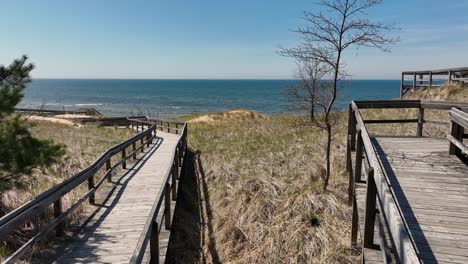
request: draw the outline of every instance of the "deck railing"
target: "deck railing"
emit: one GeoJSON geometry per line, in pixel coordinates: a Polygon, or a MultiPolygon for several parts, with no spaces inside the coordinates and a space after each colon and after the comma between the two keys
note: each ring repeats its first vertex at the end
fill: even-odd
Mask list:
{"type": "MultiPolygon", "coordinates": [[[[0,237],[4,237],[11,234],[22,225],[34,218],[40,216],[49,206],[53,206],[54,219],[27,241],[7,258],[3,263],[13,263],[17,261],[35,244],[55,229],[57,237],[63,235],[64,230],[63,225],[68,216],[81,205],[84,201],[89,200],[89,204],[95,204],[95,199],[94,195],[97,190],[106,180],[111,181],[112,173],[116,168],[120,166],[125,170],[127,162],[130,158],[136,159],[138,151],[144,152],[145,144],[148,148],[156,136],[156,128],[165,128],[161,124],[170,122],[175,128],[167,128],[178,133],[183,133],[176,148],[171,167],[165,181],[166,186],[162,192],[168,192],[171,186],[168,182],[170,175],[177,175],[187,145],[186,136],[186,123],[146,118],[142,119],[126,118],[125,125],[138,128],[139,133],[131,138],[109,149],[103,154],[91,165],[86,169],[44,192],[36,197],[31,201],[3,216],[0,220],[0,237]],[[67,209],[63,208],[62,203],[62,197],[85,182],[88,182],[88,191],[79,199],[67,209]],[[121,159],[116,164],[111,164],[111,158],[120,153],[121,159]],[[95,176],[105,166],[104,175],[96,181],[95,176]],[[127,153],[127,149],[131,147],[131,152],[127,153]],[[139,140],[141,145],[136,147],[139,140]]],[[[176,191],[176,178],[172,177],[172,186],[173,197],[175,197],[176,191]]],[[[162,199],[160,195],[156,204],[160,205],[162,199]]],[[[166,226],[171,225],[166,222],[166,226]]]]}
{"type": "Polygon", "coordinates": [[[452,108],[449,112],[451,123],[451,128],[450,135],[447,136],[447,138],[450,142],[450,146],[449,153],[452,155],[456,155],[461,158],[465,159],[468,154],[468,146],[464,142],[464,138],[468,138],[467,134],[464,133],[466,128],[468,130],[468,114],[456,108],[452,108]]]}
{"type": "Polygon", "coordinates": [[[462,68],[456,68],[437,70],[410,71],[402,72],[401,79],[400,99],[410,91],[414,91],[419,88],[425,88],[438,87],[446,82],[450,84],[455,82],[456,83],[466,84],[468,81],[468,67],[464,67],[462,68]],[[438,78],[438,84],[434,84],[434,78],[438,78]],[[406,77],[408,76],[412,78],[408,80],[406,77]],[[407,83],[410,82],[410,84],[407,83]]]}
{"type": "MultiPolygon", "coordinates": [[[[353,205],[353,214],[351,238],[351,242],[355,245],[357,241],[357,232],[358,226],[357,207],[355,189],[355,183],[362,182],[361,176],[363,171],[366,176],[366,202],[363,239],[363,248],[373,248],[374,240],[375,224],[377,220],[379,242],[381,246],[384,262],[390,262],[392,258],[384,229],[386,229],[396,248],[396,259],[402,263],[419,263],[417,252],[409,233],[393,189],[381,166],[379,159],[366,125],[367,124],[412,123],[417,124],[416,134],[417,138],[423,136],[424,124],[432,121],[424,119],[424,109],[450,110],[450,117],[452,121],[452,129],[451,144],[458,149],[453,151],[466,151],[466,145],[462,144],[466,135],[460,127],[468,127],[468,114],[458,109],[468,109],[468,103],[423,101],[419,100],[391,100],[389,101],[360,101],[352,102],[349,107],[347,155],[347,170],[349,174],[349,203],[353,205]],[[384,109],[405,108],[419,109],[417,119],[386,119],[364,120],[360,110],[365,109],[384,109]],[[352,164],[352,154],[355,150],[355,164],[352,164]]],[[[442,122],[434,122],[439,124],[442,122]]]]}
{"type": "Polygon", "coordinates": [[[154,119],[148,118],[147,120],[154,122],[159,130],[177,134],[180,134],[181,136],[174,150],[171,162],[172,166],[167,171],[160,190],[151,210],[150,215],[146,223],[136,246],[132,257],[130,263],[142,263],[144,259],[144,256],[149,244],[149,249],[150,255],[148,259],[150,263],[159,263],[160,252],[159,251],[159,234],[161,230],[161,225],[163,221],[165,230],[171,230],[171,209],[170,204],[172,195],[172,200],[176,200],[177,190],[177,181],[179,177],[187,148],[187,124],[183,122],[179,122],[168,120],[154,119]],[[164,202],[163,218],[159,223],[157,218],[164,202]]]}
{"type": "Polygon", "coordinates": [[[78,114],[91,115],[102,115],[100,112],[93,108],[82,108],[78,110],[55,110],[38,108],[34,109],[35,108],[15,108],[15,112],[22,113],[33,114],[46,115],[50,115],[71,114],[75,114],[80,115],[78,114]]]}

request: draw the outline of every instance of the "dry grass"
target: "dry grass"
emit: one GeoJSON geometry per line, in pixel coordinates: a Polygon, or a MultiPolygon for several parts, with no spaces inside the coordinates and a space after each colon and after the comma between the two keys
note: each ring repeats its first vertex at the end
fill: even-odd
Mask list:
{"type": "MultiPolygon", "coordinates": [[[[198,156],[198,175],[202,177],[206,185],[206,193],[200,198],[203,210],[202,237],[202,257],[194,261],[209,263],[217,262],[240,263],[351,263],[360,260],[350,248],[351,208],[347,206],[347,177],[345,171],[345,160],[347,120],[347,112],[337,113],[339,126],[334,130],[333,157],[331,183],[328,192],[321,192],[320,176],[324,171],[324,164],[321,132],[308,124],[305,117],[295,116],[275,116],[258,118],[226,119],[219,118],[214,122],[194,122],[189,125],[189,143],[191,148],[198,156]]],[[[419,92],[410,98],[438,99],[466,101],[467,91],[459,88],[448,88],[440,91],[419,92]]],[[[415,135],[415,124],[406,125],[370,126],[371,133],[382,134],[415,135]]],[[[414,110],[383,110],[372,113],[363,111],[366,118],[415,118],[418,113],[414,110]]],[[[424,133],[442,136],[448,127],[426,124],[424,133]]],[[[440,111],[426,111],[426,119],[447,121],[447,113],[440,111]]]]}
{"type": "MultiPolygon", "coordinates": [[[[79,128],[63,124],[48,122],[32,122],[33,126],[31,129],[32,134],[36,137],[44,139],[51,139],[66,146],[66,154],[62,163],[51,166],[47,168],[35,169],[31,175],[17,175],[15,182],[4,183],[0,192],[0,215],[3,215],[29,201],[36,196],[54,185],[79,172],[88,166],[110,147],[123,141],[132,136],[132,132],[127,129],[119,129],[99,127],[95,125],[86,125],[79,128]]],[[[26,225],[12,236],[6,239],[4,244],[0,248],[0,256],[8,254],[8,247],[15,248],[22,244],[38,227],[48,222],[51,216],[51,212],[47,212],[41,219],[36,219],[26,225]]],[[[86,187],[81,185],[77,190],[71,192],[63,197],[64,208],[67,208],[77,200],[86,187]]],[[[74,217],[82,212],[86,209],[81,207],[70,220],[74,221],[74,217]]]]}
{"type": "MultiPolygon", "coordinates": [[[[204,256],[210,263],[218,259],[222,262],[243,263],[343,263],[352,262],[356,259],[349,253],[349,238],[350,209],[346,204],[346,182],[344,162],[345,154],[345,138],[346,126],[341,126],[335,130],[333,165],[333,173],[329,190],[326,194],[321,191],[319,176],[324,172],[320,131],[308,125],[304,117],[288,116],[272,116],[274,117],[223,121],[210,124],[203,123],[189,124],[189,145],[199,153],[208,188],[205,207],[210,206],[213,213],[212,227],[205,226],[206,237],[215,238],[205,241],[204,256]]],[[[345,115],[339,115],[340,123],[346,123],[345,115]]]]}

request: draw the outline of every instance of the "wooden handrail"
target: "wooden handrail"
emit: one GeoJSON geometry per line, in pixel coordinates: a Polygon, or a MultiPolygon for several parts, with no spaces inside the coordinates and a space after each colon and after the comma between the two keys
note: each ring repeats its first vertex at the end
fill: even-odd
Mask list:
{"type": "Polygon", "coordinates": [[[452,155],[456,155],[463,159],[467,159],[462,155],[468,155],[468,147],[463,140],[465,136],[464,130],[468,128],[468,114],[456,108],[452,108],[449,112],[450,122],[451,120],[451,126],[450,135],[447,136],[447,138],[450,142],[450,146],[449,153],[452,155]]]}
{"type": "MultiPolygon", "coordinates": [[[[92,203],[94,199],[94,194],[107,177],[108,180],[113,170],[118,166],[125,163],[132,155],[125,156],[118,162],[110,167],[110,161],[113,156],[125,150],[125,149],[139,140],[143,143],[138,148],[134,150],[129,154],[135,154],[138,150],[143,149],[144,144],[150,144],[156,135],[156,124],[145,121],[149,127],[131,138],[109,149],[105,152],[91,165],[77,174],[56,185],[39,195],[29,202],[5,215],[0,220],[0,238],[10,234],[21,225],[35,216],[41,213],[49,206],[54,204],[54,220],[30,239],[11,255],[6,259],[4,263],[12,263],[20,259],[32,246],[55,228],[58,235],[62,233],[62,229],[61,225],[72,212],[88,198],[92,203]],[[61,199],[62,197],[86,181],[88,181],[89,187],[88,192],[64,212],[62,212],[61,199]],[[106,171],[103,177],[96,183],[94,183],[94,176],[106,163],[106,171]]],[[[131,123],[136,120],[127,119],[131,123]]]]}
{"type": "MultiPolygon", "coordinates": [[[[420,263],[418,258],[416,249],[409,235],[408,229],[403,219],[402,213],[399,206],[392,189],[390,187],[390,182],[380,165],[379,159],[357,104],[352,101],[351,108],[354,113],[357,130],[361,133],[358,133],[360,137],[358,140],[363,147],[364,152],[369,162],[371,174],[368,174],[368,188],[368,199],[374,199],[376,197],[383,214],[386,218],[386,222],[390,224],[389,228],[390,234],[395,244],[399,259],[403,263],[420,263]],[[375,190],[374,192],[369,192],[375,190]]],[[[371,244],[374,231],[374,225],[376,208],[376,204],[368,200],[366,211],[366,221],[364,237],[364,246],[367,247],[371,244]]],[[[356,155],[356,171],[360,172],[360,167],[362,162],[358,160],[363,158],[356,155]]],[[[383,250],[384,254],[387,251],[383,250]]]]}
{"type": "MultiPolygon", "coordinates": [[[[170,190],[172,189],[172,199],[175,199],[175,185],[180,173],[179,167],[182,167],[183,162],[187,148],[187,124],[183,122],[179,122],[175,121],[154,119],[149,118],[147,119],[153,121],[156,123],[160,122],[161,124],[160,128],[163,130],[167,129],[172,124],[184,125],[180,128],[176,128],[174,133],[182,135],[173,151],[171,162],[172,166],[166,171],[165,177],[162,183],[163,188],[159,192],[156,200],[151,209],[149,218],[148,218],[134,251],[130,263],[142,263],[143,258],[149,243],[150,249],[150,263],[159,263],[159,235],[161,224],[157,222],[157,217],[161,209],[163,201],[165,202],[164,217],[165,225],[166,229],[170,229],[170,204],[171,194],[170,190]]],[[[168,132],[172,132],[170,128],[168,132]]]]}
{"type": "MultiPolygon", "coordinates": [[[[347,170],[349,174],[349,203],[356,206],[354,185],[361,179],[362,165],[366,167],[368,193],[372,195],[366,199],[377,199],[377,205],[371,202],[367,203],[366,212],[366,221],[364,233],[364,247],[368,247],[373,241],[375,214],[377,207],[380,207],[379,212],[386,222],[391,238],[396,246],[397,256],[402,263],[420,263],[414,243],[409,235],[408,227],[403,219],[402,211],[393,189],[381,165],[367,128],[365,124],[410,123],[418,123],[416,136],[422,136],[423,124],[430,122],[424,119],[424,109],[448,110],[452,126],[451,135],[446,136],[450,143],[450,154],[468,154],[468,147],[462,142],[466,135],[463,130],[468,128],[468,113],[464,112],[468,109],[468,103],[415,100],[387,100],[385,101],[356,101],[351,103],[349,109],[347,156],[347,170]],[[364,120],[360,112],[361,109],[419,109],[418,119],[382,119],[364,120]],[[352,151],[356,151],[355,164],[352,164],[352,151]],[[375,196],[371,194],[375,187],[375,196]],[[368,162],[362,163],[364,157],[368,162]]],[[[356,236],[357,220],[353,211],[352,238],[352,243],[355,244],[356,236]]],[[[383,248],[384,258],[388,258],[388,249],[383,248]]],[[[378,226],[383,226],[382,220],[376,219],[380,221],[378,226]]],[[[437,122],[441,124],[448,124],[444,122],[437,122]]]]}

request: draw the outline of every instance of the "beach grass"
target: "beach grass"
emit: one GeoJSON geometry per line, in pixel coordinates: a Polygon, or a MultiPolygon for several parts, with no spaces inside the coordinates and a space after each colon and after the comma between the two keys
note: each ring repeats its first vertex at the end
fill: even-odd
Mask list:
{"type": "MultiPolygon", "coordinates": [[[[307,117],[286,115],[256,117],[248,114],[252,118],[204,118],[199,115],[182,118],[203,121],[189,122],[189,146],[195,156],[195,167],[199,179],[202,234],[200,241],[201,254],[181,253],[180,259],[189,259],[193,262],[215,263],[219,261],[223,263],[353,263],[359,261],[359,253],[350,247],[351,208],[347,204],[348,180],[345,165],[347,122],[347,111],[337,113],[338,125],[333,131],[332,174],[328,191],[322,192],[320,177],[324,172],[323,136],[321,131],[309,124],[307,117]]],[[[407,99],[422,98],[428,100],[467,101],[467,89],[451,87],[437,90],[418,91],[407,99]]],[[[416,124],[391,124],[383,126],[369,125],[371,134],[402,135],[416,135],[416,124]]],[[[388,109],[375,111],[363,111],[364,118],[416,118],[418,112],[414,109],[388,109]]],[[[448,130],[448,125],[425,124],[425,136],[444,137],[448,130]]],[[[426,119],[437,121],[448,121],[447,111],[426,110],[426,119]]],[[[190,248],[196,248],[198,241],[191,241],[190,248]]],[[[184,237],[191,237],[188,230],[184,237]]]]}
{"type": "MultiPolygon", "coordinates": [[[[134,133],[128,129],[120,128],[101,127],[96,125],[86,125],[78,127],[64,124],[42,121],[32,121],[30,130],[33,136],[43,139],[49,139],[66,146],[66,154],[62,163],[45,168],[34,169],[31,175],[15,175],[14,181],[0,181],[2,188],[0,192],[0,211],[2,215],[22,205],[53,186],[74,175],[89,166],[103,153],[111,147],[131,137],[134,133]]],[[[8,255],[10,249],[19,247],[39,227],[50,221],[52,215],[52,211],[47,211],[44,215],[39,218],[33,220],[12,235],[6,238],[0,246],[0,256],[8,255]]],[[[86,191],[86,186],[83,185],[65,195],[62,200],[64,208],[68,208],[72,204],[86,191]]],[[[79,210],[75,211],[69,221],[74,221],[76,217],[86,209],[83,205],[79,210]]]]}

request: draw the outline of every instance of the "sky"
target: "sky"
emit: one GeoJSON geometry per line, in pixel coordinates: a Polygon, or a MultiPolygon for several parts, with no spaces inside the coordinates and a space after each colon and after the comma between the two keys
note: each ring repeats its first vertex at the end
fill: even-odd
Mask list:
{"type": "MultiPolygon", "coordinates": [[[[127,0],[86,0],[74,1],[52,0],[0,0],[0,21],[3,30],[0,45],[0,63],[5,65],[23,54],[27,54],[36,66],[32,78],[96,78],[197,79],[294,79],[295,65],[293,60],[277,55],[278,45],[292,47],[298,43],[300,36],[292,31],[306,22],[302,19],[304,11],[318,12],[320,8],[314,0],[238,0],[234,1],[196,0],[127,0]]],[[[371,10],[367,13],[372,20],[398,24],[401,29],[398,33],[402,41],[391,47],[391,54],[365,48],[349,50],[345,56],[347,71],[355,79],[398,79],[403,70],[421,70],[468,66],[468,0],[388,0],[371,10]]]]}

